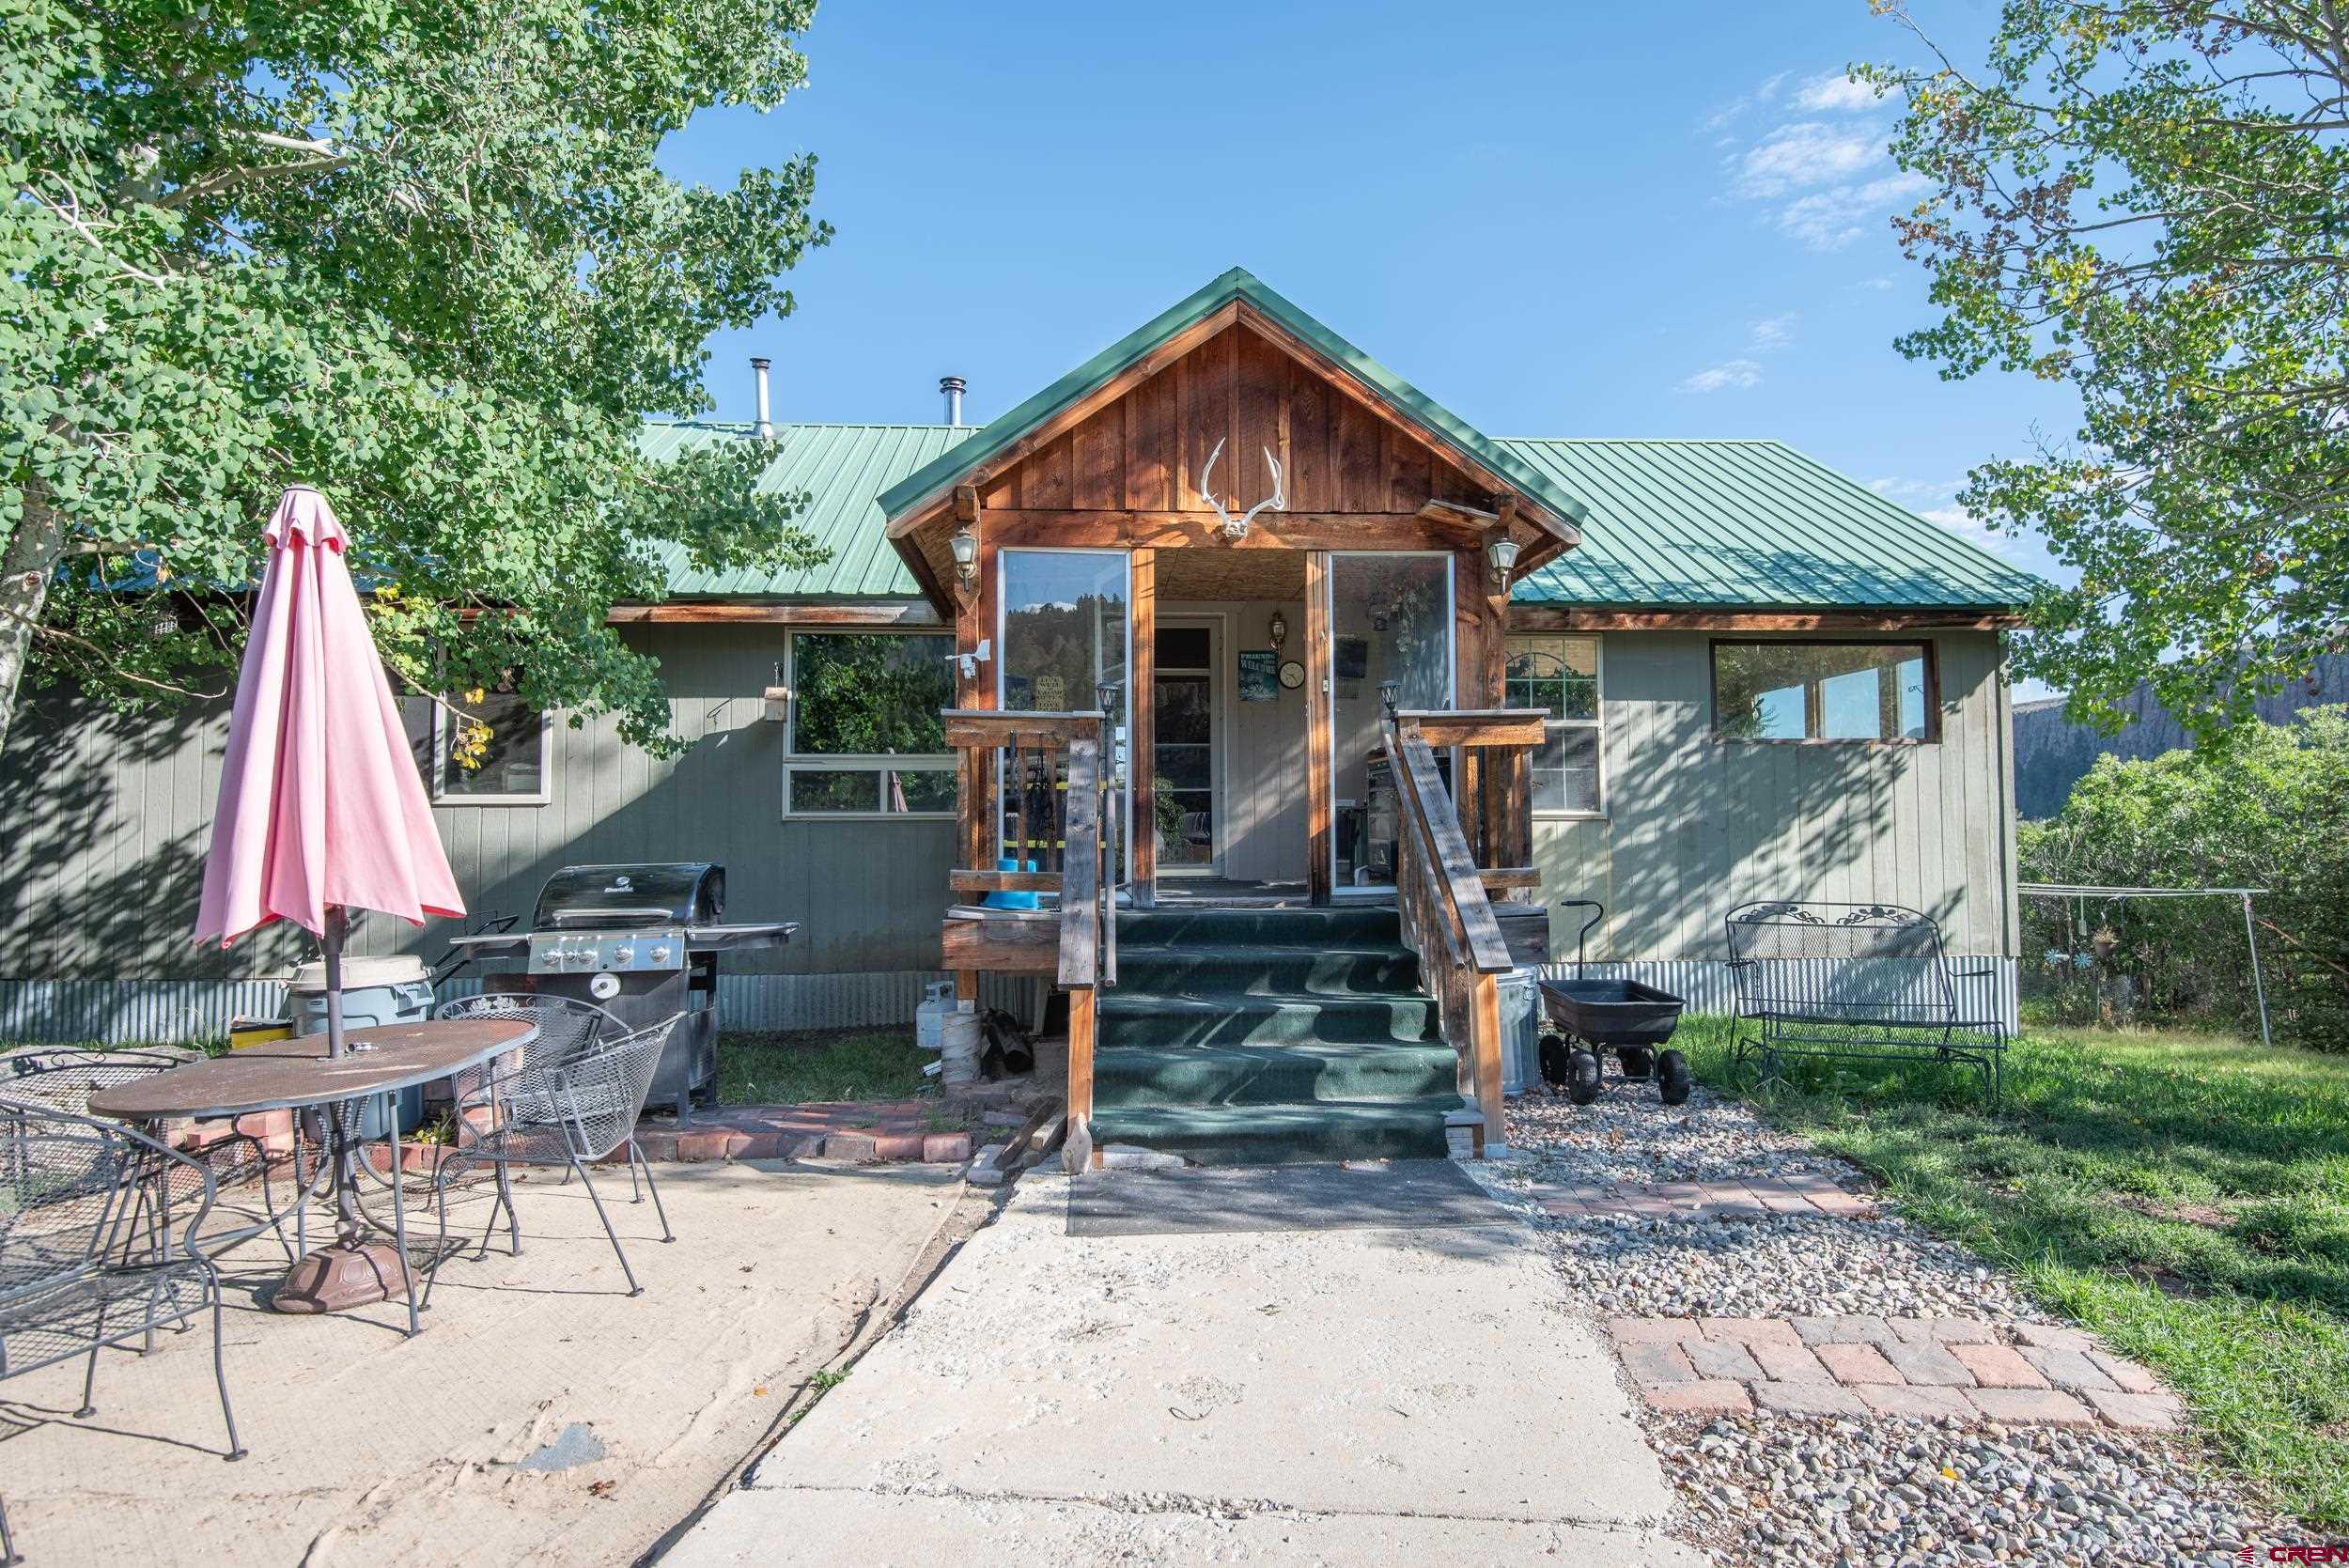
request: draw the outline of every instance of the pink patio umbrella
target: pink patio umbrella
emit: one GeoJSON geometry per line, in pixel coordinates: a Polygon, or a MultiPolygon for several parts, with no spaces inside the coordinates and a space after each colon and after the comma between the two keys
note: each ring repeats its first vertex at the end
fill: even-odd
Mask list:
{"type": "MultiPolygon", "coordinates": [[[[427,915],[461,916],[465,909],[442,847],[412,753],[345,561],[347,536],[323,495],[298,485],[283,495],[265,531],[272,548],[241,664],[195,931],[195,941],[228,943],[276,920],[289,920],[320,938],[326,965],[328,1055],[341,1057],[347,1049],[342,1006],[342,953],[351,908],[384,911],[421,926],[427,915]]],[[[347,1247],[356,1236],[347,1146],[338,1164],[338,1203],[347,1247]]]]}

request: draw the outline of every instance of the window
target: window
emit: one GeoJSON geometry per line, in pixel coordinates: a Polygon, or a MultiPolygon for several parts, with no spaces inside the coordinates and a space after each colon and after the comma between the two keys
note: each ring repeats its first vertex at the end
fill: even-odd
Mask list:
{"type": "Polygon", "coordinates": [[[1532,801],[1535,812],[1595,816],[1603,811],[1601,774],[1600,644],[1597,637],[1520,635],[1507,638],[1504,705],[1514,708],[1540,708],[1545,714],[1545,740],[1532,763],[1532,801]]]}
{"type": "Polygon", "coordinates": [[[447,694],[446,705],[436,707],[438,718],[434,750],[433,792],[436,800],[461,804],[543,804],[550,799],[551,744],[547,716],[517,694],[511,672],[494,688],[447,694]]]}
{"type": "Polygon", "coordinates": [[[1915,643],[1722,643],[1713,644],[1716,735],[1735,740],[1923,742],[1939,739],[1935,673],[1927,645],[1915,643]]]}
{"type": "Polygon", "coordinates": [[[957,762],[946,747],[941,709],[953,705],[952,639],[933,634],[824,632],[790,635],[786,683],[792,691],[784,783],[786,815],[843,817],[952,815],[957,808],[957,762]]]}

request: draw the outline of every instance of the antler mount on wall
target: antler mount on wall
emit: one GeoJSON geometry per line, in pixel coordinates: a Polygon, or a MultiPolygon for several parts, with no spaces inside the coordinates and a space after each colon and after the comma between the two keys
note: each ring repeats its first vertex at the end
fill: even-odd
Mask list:
{"type": "MultiPolygon", "coordinates": [[[[1210,488],[1212,471],[1225,442],[1220,438],[1200,474],[1198,491],[1219,518],[1221,531],[1226,539],[1237,542],[1245,537],[1254,519],[1268,508],[1277,510],[1285,509],[1284,477],[1280,464],[1268,448],[1264,450],[1265,460],[1272,480],[1272,493],[1236,518],[1210,488]]],[[[1238,504],[1236,496],[1231,504],[1238,504]]]]}

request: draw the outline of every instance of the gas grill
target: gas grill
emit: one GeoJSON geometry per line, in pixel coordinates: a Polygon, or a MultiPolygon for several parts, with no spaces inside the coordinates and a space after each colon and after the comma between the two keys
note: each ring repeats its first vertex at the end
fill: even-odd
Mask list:
{"type": "Polygon", "coordinates": [[[485,974],[485,986],[574,998],[599,1005],[633,1032],[680,1013],[685,1015],[666,1045],[647,1100],[674,1105],[679,1122],[686,1121],[692,1099],[714,1091],[717,980],[724,955],[782,946],[799,927],[796,923],[723,924],[724,867],[705,862],[566,866],[552,874],[541,888],[529,930],[458,937],[452,944],[476,961],[525,959],[523,971],[485,974]]]}

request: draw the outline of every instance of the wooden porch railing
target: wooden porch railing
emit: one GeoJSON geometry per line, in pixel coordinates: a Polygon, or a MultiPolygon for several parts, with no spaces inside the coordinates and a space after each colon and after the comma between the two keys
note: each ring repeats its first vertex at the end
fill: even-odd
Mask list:
{"type": "Polygon", "coordinates": [[[1097,990],[1116,982],[1115,855],[1123,798],[1110,759],[1114,741],[1105,712],[1032,712],[955,709],[944,712],[948,745],[966,752],[975,801],[965,811],[964,858],[969,864],[950,874],[955,893],[1033,892],[1058,895],[1057,985],[1069,995],[1066,1146],[1072,1170],[1089,1162],[1097,990]],[[1003,858],[1014,861],[1014,870],[999,869],[990,821],[1002,821],[1003,858]],[[997,808],[999,776],[1005,799],[997,808]]]}
{"type": "Polygon", "coordinates": [[[1439,1002],[1441,1030],[1459,1056],[1459,1090],[1479,1117],[1477,1151],[1504,1140],[1498,976],[1512,969],[1510,954],[1487,893],[1532,888],[1530,796],[1530,753],[1543,738],[1539,710],[1396,711],[1392,692],[1383,691],[1382,740],[1392,764],[1398,803],[1396,895],[1405,943],[1420,957],[1424,981],[1439,1002]],[[1461,747],[1461,798],[1471,804],[1466,814],[1456,809],[1437,765],[1437,747],[1461,747]]]}

